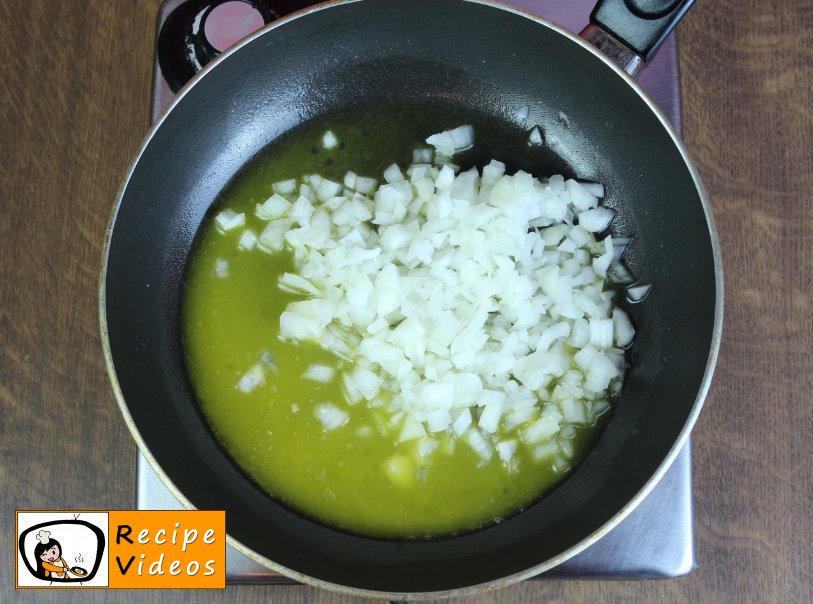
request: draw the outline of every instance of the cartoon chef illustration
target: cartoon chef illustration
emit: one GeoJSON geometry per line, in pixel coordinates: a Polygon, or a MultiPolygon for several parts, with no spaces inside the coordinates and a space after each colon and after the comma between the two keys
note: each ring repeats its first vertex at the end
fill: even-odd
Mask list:
{"type": "Polygon", "coordinates": [[[37,576],[45,580],[48,580],[68,578],[68,574],[71,570],[64,558],[61,544],[56,539],[51,537],[51,532],[46,530],[41,530],[36,534],[36,538],[39,543],[35,547],[34,552],[37,564],[37,576]]]}

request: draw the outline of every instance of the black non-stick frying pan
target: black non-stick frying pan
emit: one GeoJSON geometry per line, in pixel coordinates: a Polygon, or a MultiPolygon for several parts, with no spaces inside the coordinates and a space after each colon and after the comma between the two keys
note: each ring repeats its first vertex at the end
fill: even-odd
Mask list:
{"type": "MultiPolygon", "coordinates": [[[[673,130],[631,79],[588,43],[541,20],[501,5],[459,0],[370,0],[320,6],[273,24],[216,61],[188,85],[150,133],[121,190],[108,234],[101,284],[101,326],[111,380],[124,416],[143,453],[176,496],[188,507],[227,510],[227,529],[233,544],[261,562],[296,579],[321,586],[377,595],[446,594],[496,587],[537,574],[567,559],[609,531],[650,491],[684,443],[707,391],[718,349],[722,316],[722,276],[714,229],[698,178],[673,130]],[[409,103],[424,115],[436,106],[491,121],[511,137],[517,130],[517,109],[528,106],[530,122],[540,126],[553,156],[575,177],[606,184],[606,204],[619,212],[613,228],[634,238],[626,259],[639,281],[655,284],[648,298],[632,308],[637,334],[623,394],[604,433],[577,471],[547,497],[501,524],[461,536],[425,541],[373,539],[344,533],[309,520],[278,503],[244,475],[221,448],[200,413],[185,370],[179,326],[183,278],[193,241],[215,198],[243,166],[270,144],[302,123],[349,111],[409,103]]],[[[601,3],[588,36],[635,70],[642,65],[690,2],[615,0],[601,3]]],[[[516,169],[519,159],[500,155],[513,148],[498,137],[477,141],[516,169]]]]}

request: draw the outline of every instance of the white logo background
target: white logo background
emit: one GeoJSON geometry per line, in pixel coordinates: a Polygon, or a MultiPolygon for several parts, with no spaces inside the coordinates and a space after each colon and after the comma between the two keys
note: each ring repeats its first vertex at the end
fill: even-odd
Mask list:
{"type": "Polygon", "coordinates": [[[50,538],[58,541],[62,548],[61,554],[69,569],[77,565],[91,574],[99,548],[96,534],[86,526],[62,521],[83,520],[98,527],[104,535],[104,550],[95,576],[90,581],[83,581],[74,574],[68,574],[69,578],[80,580],[67,582],[56,580],[52,581],[35,577],[29,570],[18,547],[17,552],[17,583],[19,587],[47,587],[60,588],[103,587],[108,585],[108,514],[104,512],[19,512],[17,518],[17,532],[16,541],[19,545],[20,535],[32,527],[44,523],[57,522],[29,532],[25,537],[23,543],[23,552],[30,566],[36,570],[38,564],[33,550],[38,544],[37,534],[42,530],[50,531],[50,538]]]}

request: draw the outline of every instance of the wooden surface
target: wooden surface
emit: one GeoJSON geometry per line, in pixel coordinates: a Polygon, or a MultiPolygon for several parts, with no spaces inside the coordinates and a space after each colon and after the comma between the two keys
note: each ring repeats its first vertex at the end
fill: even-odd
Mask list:
{"type": "MultiPolygon", "coordinates": [[[[694,434],[696,527],[699,568],[689,577],[663,582],[528,582],[468,601],[485,602],[565,601],[570,602],[622,601],[813,602],[811,547],[813,536],[813,360],[813,95],[813,1],[700,0],[681,27],[681,59],[686,143],[706,185],[719,232],[726,273],[725,327],[720,359],[711,392],[694,434]]],[[[226,593],[13,592],[13,509],[123,509],[133,506],[135,448],[114,403],[104,367],[97,324],[97,282],[104,229],[119,182],[147,129],[157,0],[101,1],[5,0],[0,3],[0,158],[0,498],[3,504],[0,561],[1,601],[139,601],[344,602],[352,600],[304,587],[229,588],[226,593]]]]}

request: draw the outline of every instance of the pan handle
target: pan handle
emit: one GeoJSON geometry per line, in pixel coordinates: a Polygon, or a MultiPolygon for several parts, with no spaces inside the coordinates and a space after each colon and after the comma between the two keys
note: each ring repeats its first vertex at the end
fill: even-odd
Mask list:
{"type": "Polygon", "coordinates": [[[590,17],[590,23],[579,35],[603,52],[631,76],[636,77],[649,62],[666,39],[696,0],[599,0],[590,17]]]}

